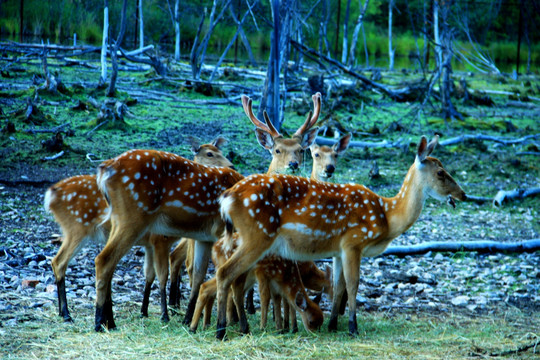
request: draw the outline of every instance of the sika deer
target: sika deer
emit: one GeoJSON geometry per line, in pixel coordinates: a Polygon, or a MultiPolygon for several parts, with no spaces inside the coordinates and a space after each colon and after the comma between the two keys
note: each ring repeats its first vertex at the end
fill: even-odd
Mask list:
{"type": "MultiPolygon", "coordinates": [[[[317,121],[320,114],[321,106],[321,93],[316,93],[312,97],[314,107],[313,112],[310,111],[303,125],[298,128],[291,138],[285,138],[273,126],[266,112],[264,112],[264,116],[265,122],[258,119],[254,114],[252,108],[252,100],[246,96],[242,96],[243,109],[250,120],[256,127],[256,134],[259,144],[269,151],[273,158],[266,174],[281,173],[287,170],[296,171],[302,163],[304,151],[313,144],[319,128],[314,126],[317,121]]],[[[186,262],[187,271],[191,278],[190,264],[192,263],[193,246],[189,244],[190,239],[182,239],[170,256],[171,278],[171,288],[169,304],[179,306],[181,265],[186,262]]],[[[252,302],[252,290],[248,296],[252,302]]]]}
{"type": "MultiPolygon", "coordinates": [[[[287,258],[304,260],[333,256],[335,260],[336,275],[343,272],[343,276],[334,276],[334,297],[329,329],[336,330],[339,305],[346,286],[348,295],[349,317],[349,333],[357,336],[356,307],[356,294],[358,289],[360,260],[362,256],[375,256],[383,252],[392,240],[412,226],[419,216],[426,198],[430,196],[455,206],[454,199],[465,200],[466,194],[446,171],[439,160],[429,156],[437,144],[438,136],[428,144],[423,136],[419,144],[414,164],[410,167],[399,193],[391,198],[381,197],[362,185],[350,184],[337,185],[284,175],[254,175],[246,178],[221,195],[221,212],[226,222],[227,236],[232,237],[232,229],[236,228],[241,238],[240,245],[228,261],[218,268],[216,274],[218,307],[217,338],[224,339],[227,324],[225,313],[229,287],[233,284],[233,289],[242,288],[244,275],[256,262],[267,254],[276,254],[287,258]]],[[[237,303],[237,291],[232,291],[237,303]]]]}
{"type": "MultiPolygon", "coordinates": [[[[96,181],[96,175],[81,175],[64,179],[49,188],[45,195],[45,209],[53,213],[56,222],[60,225],[63,235],[62,243],[58,252],[51,262],[57,285],[59,315],[63,317],[65,321],[73,321],[68,309],[65,285],[65,275],[69,261],[89,242],[105,242],[109,234],[111,226],[106,216],[108,206],[103,195],[98,189],[96,181]]],[[[167,260],[170,247],[177,239],[158,235],[147,235],[141,238],[138,244],[145,247],[145,276],[146,280],[141,312],[142,316],[148,316],[149,293],[157,272],[160,285],[160,290],[162,301],[162,320],[169,321],[165,300],[166,284],[168,273],[168,264],[167,260]]],[[[192,150],[194,154],[194,161],[211,166],[221,166],[228,167],[233,165],[222,154],[219,148],[227,141],[222,137],[218,137],[209,144],[204,144],[195,148],[196,142],[192,142],[192,150]]]]}

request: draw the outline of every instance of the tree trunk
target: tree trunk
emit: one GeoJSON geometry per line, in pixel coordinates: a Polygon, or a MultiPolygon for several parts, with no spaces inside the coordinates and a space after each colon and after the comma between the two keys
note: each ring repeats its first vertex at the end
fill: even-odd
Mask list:
{"type": "Polygon", "coordinates": [[[336,59],[338,58],[339,50],[339,38],[341,15],[341,0],[337,0],[337,15],[336,28],[336,32],[334,50],[334,58],[336,59]]]}
{"type": "Polygon", "coordinates": [[[361,0],[359,0],[359,9],[361,9],[358,18],[357,18],[353,34],[348,61],[348,65],[351,67],[355,65],[356,53],[356,45],[358,41],[358,36],[361,29],[363,25],[363,19],[368,7],[369,1],[370,0],[366,0],[363,6],[361,0]]]}
{"type": "Polygon", "coordinates": [[[175,35],[175,60],[178,61],[180,60],[180,17],[179,4],[180,0],[176,0],[175,3],[174,17],[175,35]]]}
{"type": "Polygon", "coordinates": [[[442,77],[441,94],[441,101],[443,117],[445,119],[463,118],[462,117],[455,108],[452,102],[451,96],[453,91],[453,85],[451,80],[452,68],[451,62],[453,55],[452,42],[453,44],[453,32],[449,25],[450,15],[450,10],[455,1],[445,0],[440,8],[442,24],[441,29],[441,47],[438,48],[441,50],[441,62],[439,68],[442,77]]]}
{"type": "Polygon", "coordinates": [[[144,32],[143,13],[143,0],[138,0],[138,7],[137,12],[138,10],[139,26],[139,48],[143,49],[144,45],[144,32]]]}
{"type": "Polygon", "coordinates": [[[127,0],[123,0],[122,10],[121,14],[121,18],[120,31],[117,39],[115,42],[111,52],[111,57],[112,67],[111,78],[108,90],[107,91],[107,97],[114,97],[116,92],[116,84],[118,72],[118,63],[117,59],[118,55],[117,54],[124,36],[126,25],[126,20],[127,0]]]}
{"type": "MultiPolygon", "coordinates": [[[[247,37],[243,28],[239,22],[236,15],[232,5],[229,8],[230,15],[238,26],[240,38],[248,55],[249,59],[249,63],[250,62],[252,66],[256,66],[257,64],[247,37]]],[[[258,1],[259,0],[257,0],[251,5],[250,6],[248,2],[248,7],[253,8],[258,1]]],[[[245,20],[242,20],[242,24],[243,22],[245,20]]]]}
{"type": "Polygon", "coordinates": [[[109,39],[108,40],[109,26],[109,9],[108,0],[104,0],[104,9],[103,32],[103,36],[101,52],[101,75],[99,83],[101,85],[105,84],[107,79],[107,50],[109,39]]]}
{"type": "Polygon", "coordinates": [[[346,9],[344,22],[343,29],[344,30],[343,37],[343,41],[342,58],[341,62],[344,64],[348,63],[347,62],[347,53],[349,48],[348,41],[348,26],[350,11],[350,1],[352,0],[347,0],[347,4],[346,9]]]}
{"type": "Polygon", "coordinates": [[[392,43],[392,18],[393,12],[394,0],[390,0],[389,3],[388,27],[389,49],[388,48],[389,53],[389,70],[392,71],[394,70],[394,58],[395,52],[392,43]]]}
{"type": "Polygon", "coordinates": [[[320,26],[319,53],[324,54],[323,44],[326,49],[326,55],[331,58],[331,51],[328,39],[327,28],[328,30],[329,14],[329,0],[322,0],[322,7],[320,26]]]}
{"type": "Polygon", "coordinates": [[[19,42],[22,43],[23,41],[24,21],[24,0],[21,0],[19,4],[19,42]]]}
{"type": "Polygon", "coordinates": [[[440,68],[442,65],[442,60],[441,41],[439,33],[439,18],[440,0],[434,0],[433,7],[433,21],[435,49],[437,67],[440,68]]]}

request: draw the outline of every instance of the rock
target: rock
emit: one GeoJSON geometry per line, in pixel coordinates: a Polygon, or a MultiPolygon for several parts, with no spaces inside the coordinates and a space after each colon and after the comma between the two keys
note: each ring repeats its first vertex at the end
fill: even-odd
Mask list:
{"type": "Polygon", "coordinates": [[[38,280],[30,279],[23,279],[21,285],[22,289],[33,288],[35,288],[39,283],[39,281],[38,280]]]}
{"type": "Polygon", "coordinates": [[[458,296],[453,298],[451,301],[452,304],[456,306],[462,306],[468,303],[469,299],[470,299],[468,296],[464,295],[460,296],[458,296]]]}
{"type": "Polygon", "coordinates": [[[48,286],[47,284],[45,291],[49,293],[53,293],[57,291],[57,286],[53,284],[49,284],[48,286]]]}

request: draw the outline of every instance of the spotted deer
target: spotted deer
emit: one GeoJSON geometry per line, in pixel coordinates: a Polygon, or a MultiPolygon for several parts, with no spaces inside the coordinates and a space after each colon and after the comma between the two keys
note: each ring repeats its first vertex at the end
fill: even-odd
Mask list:
{"type": "MultiPolygon", "coordinates": [[[[278,294],[286,299],[291,304],[295,311],[299,312],[306,330],[311,331],[318,330],[323,322],[323,313],[317,303],[310,299],[305,289],[299,269],[296,262],[272,254],[261,259],[245,276],[242,289],[236,289],[240,292],[237,297],[241,301],[235,303],[235,308],[238,313],[243,306],[242,301],[245,291],[253,287],[256,279],[262,288],[260,293],[268,296],[261,296],[261,328],[265,328],[267,321],[267,310],[270,298],[270,294],[274,295],[278,294]]],[[[217,290],[216,278],[214,277],[201,285],[199,297],[190,327],[191,332],[196,332],[201,315],[204,309],[204,318],[203,323],[205,327],[209,325],[211,313],[217,290]]],[[[231,243],[222,238],[213,246],[213,262],[217,267],[227,261],[237,247],[239,238],[236,232],[231,243]]],[[[283,330],[283,322],[281,318],[281,310],[275,307],[276,325],[277,330],[283,330]]],[[[229,323],[233,317],[232,299],[228,299],[227,316],[229,323]]],[[[246,318],[240,318],[240,328],[247,328],[246,318]]],[[[316,281],[312,277],[311,282],[316,281]]],[[[316,284],[320,287],[325,285],[316,284]]]]}
{"type": "MultiPolygon", "coordinates": [[[[310,180],[288,175],[253,175],[244,179],[221,195],[220,199],[222,216],[225,220],[228,237],[232,237],[232,228],[236,229],[241,239],[238,249],[216,272],[218,309],[216,338],[223,339],[226,332],[226,303],[229,287],[242,288],[245,274],[256,262],[267,254],[276,254],[286,258],[303,260],[334,256],[336,274],[344,274],[334,277],[334,295],[329,330],[337,330],[338,310],[345,288],[348,294],[349,322],[349,334],[358,335],[356,316],[356,296],[359,280],[359,269],[362,256],[375,256],[382,253],[392,240],[411,227],[418,218],[427,197],[444,200],[455,207],[454,199],[466,200],[465,192],[443,167],[439,160],[429,156],[438,142],[437,135],[429,144],[424,136],[419,143],[415,161],[408,171],[400,190],[396,196],[387,198],[378,195],[364,186],[355,184],[334,184],[310,180]]],[[[238,292],[232,291],[235,298],[238,292]]]]}
{"type": "MultiPolygon", "coordinates": [[[[66,321],[72,321],[67,302],[65,283],[65,275],[69,263],[88,242],[98,242],[105,243],[110,232],[111,225],[107,217],[108,205],[103,195],[98,189],[95,175],[80,175],[64,179],[49,188],[45,195],[45,208],[52,213],[56,221],[60,226],[63,234],[61,247],[51,262],[57,285],[59,315],[66,321]]],[[[145,286],[141,310],[142,316],[148,316],[148,309],[150,290],[157,274],[160,285],[162,320],[169,321],[165,300],[166,285],[168,273],[168,264],[167,260],[170,247],[177,239],[153,234],[147,234],[140,239],[139,244],[145,247],[145,286]]],[[[195,162],[212,166],[220,166],[229,167],[233,165],[221,154],[220,147],[227,141],[221,136],[215,139],[209,144],[198,145],[197,141],[192,141],[192,150],[195,162]]]]}
{"type": "MultiPolygon", "coordinates": [[[[310,111],[304,122],[295,132],[291,138],[286,138],[276,130],[269,118],[267,113],[263,111],[264,122],[259,119],[254,115],[252,107],[252,99],[244,95],[242,97],[242,104],[245,113],[255,127],[256,136],[259,144],[270,152],[272,159],[266,174],[281,173],[288,171],[297,171],[302,163],[305,150],[309,148],[314,142],[319,128],[314,126],[318,119],[320,114],[322,98],[320,93],[317,93],[312,96],[313,106],[313,111],[310,111]]],[[[186,263],[186,268],[191,280],[191,269],[193,249],[189,239],[182,239],[170,255],[171,279],[171,288],[169,302],[170,305],[178,306],[180,298],[180,284],[182,264],[186,263]]]]}

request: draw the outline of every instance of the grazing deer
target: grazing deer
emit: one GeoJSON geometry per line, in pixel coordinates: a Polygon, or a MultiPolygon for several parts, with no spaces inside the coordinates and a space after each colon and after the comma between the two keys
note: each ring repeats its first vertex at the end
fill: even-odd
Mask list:
{"type": "MultiPolygon", "coordinates": [[[[240,313],[239,307],[243,307],[242,301],[244,293],[254,285],[256,278],[259,283],[261,294],[261,329],[265,327],[267,322],[267,311],[271,294],[285,297],[292,306],[294,310],[300,313],[306,330],[311,331],[318,330],[323,322],[323,314],[318,304],[310,299],[305,289],[299,269],[296,262],[273,255],[269,255],[258,262],[253,269],[246,274],[243,289],[238,289],[241,293],[236,297],[240,299],[240,303],[235,303],[237,313],[240,313]]],[[[203,323],[205,327],[209,325],[212,307],[216,296],[217,288],[216,278],[214,277],[201,285],[199,296],[190,327],[191,332],[196,332],[201,315],[204,309],[204,318],[203,323]]],[[[228,260],[238,245],[239,238],[235,232],[231,245],[224,237],[213,245],[213,261],[217,268],[228,260]]],[[[274,306],[274,311],[276,318],[276,330],[282,330],[281,310],[274,306]]],[[[227,317],[230,322],[233,317],[232,298],[228,300],[227,317]]],[[[240,317],[240,325],[242,329],[247,329],[247,319],[240,317]]],[[[323,275],[324,284],[318,284],[314,286],[320,288],[327,286],[328,278],[323,275]]],[[[316,282],[315,278],[311,278],[311,283],[316,282]]]]}
{"type": "MultiPolygon", "coordinates": [[[[295,132],[291,138],[284,138],[275,128],[271,122],[266,111],[263,114],[265,122],[258,119],[254,114],[252,108],[252,100],[243,94],[242,101],[243,108],[246,114],[255,127],[256,134],[259,144],[264,148],[270,151],[272,158],[267,174],[280,173],[287,171],[297,171],[303,161],[304,151],[311,146],[315,140],[319,127],[313,127],[319,118],[321,107],[321,93],[316,93],[312,97],[314,107],[313,112],[310,111],[304,123],[295,132]]],[[[193,249],[189,239],[182,239],[170,255],[171,281],[171,288],[169,302],[170,305],[178,306],[180,298],[181,267],[186,261],[186,268],[191,280],[191,269],[193,249]]]]}
{"type": "MultiPolygon", "coordinates": [[[[64,179],[49,188],[45,195],[45,209],[53,213],[54,218],[61,228],[63,235],[62,243],[58,252],[51,262],[57,285],[59,315],[66,321],[73,321],[68,308],[65,285],[65,275],[69,261],[89,242],[98,242],[105,243],[109,234],[111,226],[106,216],[108,205],[103,195],[98,189],[95,175],[81,175],[64,179]]],[[[145,287],[141,310],[142,316],[148,316],[148,309],[150,290],[157,273],[160,285],[162,315],[162,320],[169,321],[165,299],[166,285],[168,273],[168,265],[167,260],[170,247],[177,239],[153,234],[140,238],[139,245],[145,246],[145,287]]],[[[233,165],[221,154],[220,147],[227,141],[222,137],[218,137],[209,144],[198,145],[196,141],[192,140],[192,151],[194,155],[194,161],[205,165],[229,167],[233,165]]]]}
{"type": "MultiPolygon", "coordinates": [[[[223,339],[226,331],[226,304],[229,287],[241,288],[244,275],[256,262],[267,254],[276,254],[286,258],[305,260],[333,256],[335,261],[334,294],[329,330],[337,330],[338,310],[345,288],[348,294],[349,320],[349,334],[358,335],[356,316],[356,296],[359,280],[359,269],[362,256],[375,256],[382,253],[392,240],[412,226],[419,216],[426,198],[430,196],[440,200],[447,200],[450,205],[455,206],[454,199],[465,200],[465,192],[446,171],[439,160],[429,156],[438,142],[437,136],[428,144],[425,137],[421,138],[414,164],[410,167],[399,193],[391,198],[381,197],[362,185],[350,184],[332,184],[284,175],[254,175],[246,178],[222,194],[220,201],[222,215],[226,221],[227,236],[231,237],[233,227],[237,230],[241,238],[240,245],[231,257],[216,271],[218,305],[217,338],[223,339]]],[[[237,291],[232,291],[237,303],[237,291]]]]}

